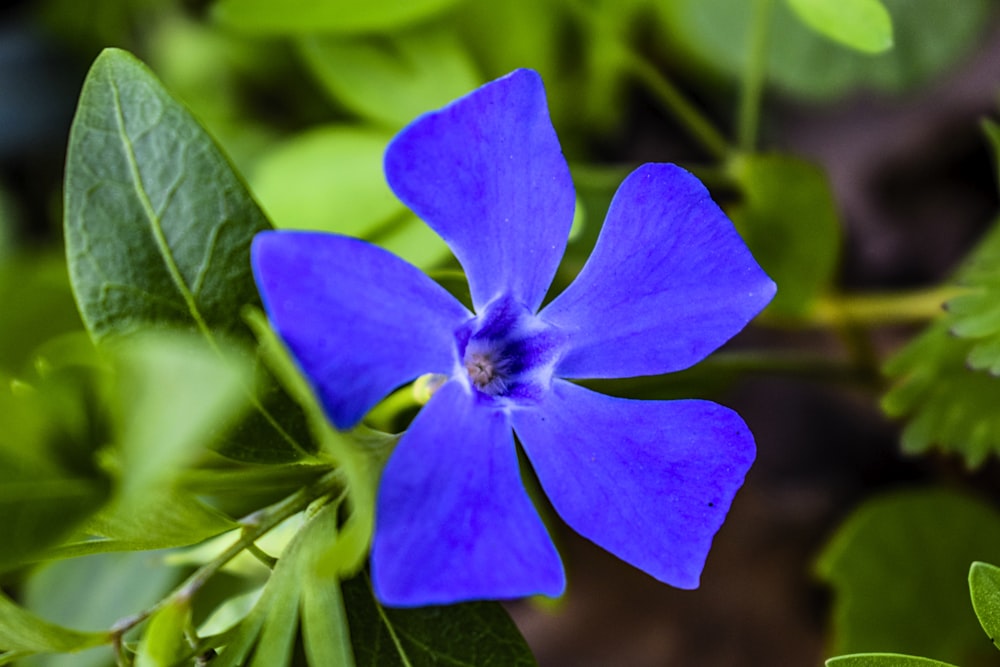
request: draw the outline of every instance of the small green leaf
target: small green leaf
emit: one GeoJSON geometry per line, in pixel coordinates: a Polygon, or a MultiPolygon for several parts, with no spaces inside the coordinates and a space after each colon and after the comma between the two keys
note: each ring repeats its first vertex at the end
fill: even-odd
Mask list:
{"type": "MultiPolygon", "coordinates": [[[[213,343],[222,338],[251,342],[239,313],[245,305],[259,303],[249,263],[251,237],[270,226],[221,151],[182,105],[172,98],[146,67],[126,52],[108,48],[97,58],[84,84],[70,136],[65,179],[65,232],[71,283],[87,329],[98,342],[148,328],[193,329],[213,343]]],[[[231,439],[220,444],[220,451],[235,458],[270,462],[304,456],[305,426],[301,412],[282,393],[273,391],[265,381],[261,397],[255,399],[256,412],[233,432],[231,439]]]]}
{"type": "Polygon", "coordinates": [[[1000,513],[979,501],[950,491],[926,489],[901,492],[870,500],[848,518],[822,553],[817,564],[818,574],[834,588],[832,654],[843,654],[870,651],[885,651],[916,655],[928,655],[958,664],[986,664],[996,656],[978,627],[968,599],[968,571],[971,561],[996,559],[1000,553],[1000,513]]]}
{"type": "Polygon", "coordinates": [[[927,658],[890,653],[864,653],[831,658],[825,662],[826,667],[955,667],[954,665],[927,658]]]}
{"type": "Polygon", "coordinates": [[[997,305],[1000,294],[1000,224],[997,224],[958,272],[958,282],[969,288],[967,292],[948,301],[948,313],[886,362],[885,371],[895,382],[882,401],[883,409],[891,416],[906,416],[910,419],[903,433],[903,446],[907,451],[923,452],[933,445],[960,452],[970,467],[979,466],[989,454],[1000,452],[1000,414],[995,408],[1000,398],[1000,354],[1000,309],[997,305]]]}
{"type": "MultiPolygon", "coordinates": [[[[970,51],[988,24],[993,5],[992,0],[966,0],[957,12],[954,0],[883,0],[892,18],[893,49],[874,55],[847,49],[823,37],[805,25],[786,2],[773,3],[766,76],[769,83],[787,94],[811,100],[830,100],[862,88],[900,93],[924,83],[947,69],[970,51]]],[[[665,22],[670,48],[680,49],[689,55],[688,61],[702,70],[706,67],[736,79],[746,70],[752,13],[755,3],[744,0],[673,0],[654,4],[665,22]]],[[[854,4],[825,0],[824,4],[841,6],[854,4]]]]}
{"type": "Polygon", "coordinates": [[[1000,568],[983,562],[976,562],[971,565],[969,576],[969,586],[973,607],[982,627],[993,643],[999,647],[1000,635],[1000,568]]]}
{"type": "Polygon", "coordinates": [[[815,299],[830,286],[839,254],[840,240],[840,224],[827,177],[819,167],[799,159],[784,155],[749,155],[738,160],[732,167],[735,177],[742,187],[745,200],[731,211],[732,219],[761,265],[778,284],[778,293],[769,308],[772,313],[792,317],[803,314],[812,306],[815,299]]]}
{"type": "Polygon", "coordinates": [[[880,0],[787,0],[790,6],[804,23],[817,32],[831,39],[863,52],[870,53],[879,53],[890,49],[893,42],[891,17],[880,0]]]}
{"type": "Polygon", "coordinates": [[[483,82],[469,54],[465,51],[452,30],[439,26],[422,26],[417,29],[386,35],[345,36],[317,35],[302,39],[299,44],[306,63],[334,100],[366,118],[394,129],[404,126],[421,114],[436,109],[469,92],[483,82]]]}
{"type": "Polygon", "coordinates": [[[191,615],[191,607],[187,600],[173,600],[151,615],[138,647],[135,663],[135,667],[174,667],[192,652],[184,633],[190,623],[191,615]]]}
{"type": "Polygon", "coordinates": [[[249,32],[264,34],[300,34],[326,32],[367,32],[409,24],[438,13],[459,0],[358,0],[326,0],[320,3],[313,0],[285,0],[278,4],[270,0],[218,0],[214,7],[214,17],[220,22],[228,26],[249,32]]]}
{"type": "Polygon", "coordinates": [[[0,592],[0,649],[11,651],[23,651],[28,653],[73,652],[109,643],[111,639],[107,632],[81,632],[68,629],[46,621],[17,605],[0,592]]]}

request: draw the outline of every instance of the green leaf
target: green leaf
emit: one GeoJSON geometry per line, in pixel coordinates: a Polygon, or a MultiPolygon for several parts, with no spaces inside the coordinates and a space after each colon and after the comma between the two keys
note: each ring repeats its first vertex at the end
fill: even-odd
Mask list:
{"type": "Polygon", "coordinates": [[[967,582],[969,562],[996,559],[1000,553],[1000,515],[993,508],[971,498],[948,491],[927,489],[901,492],[870,500],[848,518],[822,553],[817,564],[818,574],[834,588],[832,654],[843,654],[870,651],[884,651],[930,656],[958,664],[987,664],[996,657],[976,623],[968,601],[967,582]]]}
{"type": "Polygon", "coordinates": [[[944,449],[961,453],[970,467],[979,466],[989,454],[1000,452],[1000,415],[995,408],[1000,398],[1000,379],[994,376],[1000,372],[1000,329],[998,325],[1000,290],[1000,224],[997,224],[973,253],[959,272],[957,280],[969,290],[947,302],[948,313],[886,362],[885,371],[894,383],[883,399],[882,407],[891,416],[907,416],[909,421],[903,433],[903,447],[909,452],[923,452],[935,444],[944,449]]]}
{"type": "MultiPolygon", "coordinates": [[[[804,24],[784,1],[773,5],[767,66],[768,82],[788,94],[811,100],[830,100],[859,89],[873,89],[891,92],[902,92],[924,83],[944,71],[969,52],[987,25],[992,6],[991,0],[967,0],[957,12],[954,0],[883,0],[893,20],[894,48],[879,55],[872,55],[847,49],[819,35],[804,24]]],[[[706,66],[729,78],[738,78],[746,68],[753,3],[745,0],[673,0],[655,4],[666,24],[670,48],[684,50],[691,62],[706,66]]]]}
{"type": "Polygon", "coordinates": [[[332,98],[363,117],[395,129],[402,127],[421,114],[442,107],[483,83],[470,56],[463,48],[453,31],[440,26],[421,26],[420,28],[387,35],[344,36],[318,35],[301,39],[299,44],[304,60],[332,98]]]}
{"type": "Polygon", "coordinates": [[[259,303],[247,260],[252,236],[270,226],[218,148],[186,110],[167,93],[147,68],[126,52],[108,48],[96,59],[83,87],[70,138],[67,157],[65,207],[67,252],[73,289],[87,328],[98,341],[152,325],[195,329],[210,337],[216,332],[245,337],[239,314],[244,304],[259,303]]]}
{"type": "Polygon", "coordinates": [[[16,604],[0,592],[0,650],[11,651],[23,651],[29,653],[64,652],[77,651],[109,643],[111,637],[105,632],[81,632],[65,628],[42,619],[16,604]]]}
{"type": "Polygon", "coordinates": [[[982,627],[993,643],[999,647],[1000,635],[1000,568],[983,562],[976,562],[971,565],[969,576],[969,586],[973,607],[982,627]]]}
{"type": "Polygon", "coordinates": [[[954,665],[926,658],[890,653],[864,653],[831,658],[825,662],[826,667],[955,667],[954,665]]]}
{"type": "Polygon", "coordinates": [[[840,244],[840,224],[826,174],[817,166],[794,157],[776,155],[748,155],[737,160],[731,168],[744,193],[745,200],[730,211],[734,222],[761,265],[778,284],[778,292],[770,307],[771,313],[793,317],[805,313],[820,294],[829,287],[836,267],[840,244]]]}
{"type": "Polygon", "coordinates": [[[173,667],[181,663],[182,659],[190,655],[191,648],[184,634],[191,620],[191,608],[188,600],[173,600],[151,616],[139,644],[134,667],[173,667]]]}
{"type": "MultiPolygon", "coordinates": [[[[65,232],[71,283],[87,329],[98,342],[144,329],[169,327],[196,330],[213,343],[224,337],[251,342],[239,313],[245,305],[259,303],[249,263],[251,237],[270,226],[230,164],[189,112],[168,94],[145,66],[124,51],[107,49],[97,58],[84,84],[69,143],[65,187],[65,232]]],[[[266,381],[254,413],[219,450],[233,457],[257,461],[286,460],[304,455],[305,427],[301,413],[284,395],[269,389],[266,381]]]]}
{"type": "Polygon", "coordinates": [[[244,31],[261,34],[300,34],[324,32],[366,32],[409,24],[428,17],[456,4],[457,0],[409,0],[402,2],[395,0],[326,0],[319,2],[312,0],[285,0],[278,4],[270,0],[218,0],[213,9],[214,18],[225,25],[244,31]]]}
{"type": "Polygon", "coordinates": [[[277,227],[326,231],[364,238],[389,248],[402,250],[401,256],[421,266],[430,266],[449,256],[449,251],[444,242],[393,195],[385,180],[382,164],[385,147],[393,136],[389,131],[335,125],[315,128],[285,141],[259,160],[253,181],[254,191],[277,227]],[[395,239],[402,234],[408,235],[406,244],[395,243],[395,239]],[[428,234],[415,239],[411,236],[422,231],[428,234]]]}
{"type": "Polygon", "coordinates": [[[891,18],[881,0],[788,0],[789,5],[803,22],[817,32],[831,39],[863,52],[875,54],[888,50],[893,44],[891,18]]]}
{"type": "Polygon", "coordinates": [[[362,574],[343,583],[344,602],[347,609],[356,662],[359,667],[420,667],[443,664],[459,667],[528,667],[536,664],[530,650],[504,609],[498,603],[482,602],[411,609],[392,609],[382,607],[374,597],[367,574],[362,574]]]}

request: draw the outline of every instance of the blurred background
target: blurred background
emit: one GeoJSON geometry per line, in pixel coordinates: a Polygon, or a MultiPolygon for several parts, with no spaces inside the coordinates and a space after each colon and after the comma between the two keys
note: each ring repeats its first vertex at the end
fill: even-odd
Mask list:
{"type": "MultiPolygon", "coordinates": [[[[301,20],[293,2],[270,14],[235,0],[23,0],[0,8],[0,372],[13,377],[30,362],[33,350],[55,335],[81,328],[66,278],[61,242],[61,178],[68,132],[83,77],[99,50],[112,45],[133,51],[192,110],[225,149],[276,226],[337,231],[369,238],[425,268],[452,266],[446,247],[392,197],[380,175],[385,142],[409,120],[519,66],[538,69],[546,82],[553,119],[577,185],[581,211],[560,279],[565,284],[586,258],[616,185],[633,167],[648,161],[677,162],[700,175],[742,228],[758,255],[776,263],[783,303],[726,347],[718,365],[657,384],[605,385],[604,390],[632,396],[706,395],[740,411],[757,438],[758,458],[711,552],[699,591],[679,591],[657,583],[564,529],[556,531],[570,574],[569,594],[558,602],[521,601],[508,607],[543,666],[814,665],[840,649],[879,650],[846,631],[834,576],[816,563],[846,520],[867,501],[894,490],[948,487],[997,505],[1000,468],[992,459],[972,470],[956,454],[902,454],[899,424],[883,416],[878,401],[887,386],[879,365],[918,331],[933,309],[919,310],[910,321],[865,329],[862,343],[817,314],[829,295],[929,289],[947,279],[996,219],[998,202],[994,155],[980,122],[996,115],[1000,82],[1000,23],[992,0],[885,0],[894,21],[895,47],[879,56],[857,53],[806,28],[781,0],[768,4],[763,102],[751,139],[740,125],[756,0],[433,0],[370,3],[384,12],[338,11],[301,20]],[[760,214],[742,172],[756,158],[794,163],[775,183],[760,214]],[[802,267],[780,264],[794,253],[802,267]],[[780,223],[754,223],[754,214],[780,223]]],[[[1000,664],[969,610],[967,622],[986,650],[966,652],[968,664],[1000,664]]],[[[888,587],[882,596],[903,596],[901,606],[935,605],[921,590],[888,587]]],[[[967,590],[956,590],[957,604],[968,604],[967,590]]]]}

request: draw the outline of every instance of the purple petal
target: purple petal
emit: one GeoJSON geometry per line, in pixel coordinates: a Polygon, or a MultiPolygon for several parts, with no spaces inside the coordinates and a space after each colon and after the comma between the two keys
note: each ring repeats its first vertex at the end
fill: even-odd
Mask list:
{"type": "Polygon", "coordinates": [[[605,396],[559,379],[538,409],[513,412],[514,427],[548,497],[567,524],[588,539],[663,582],[682,588],[696,588],[711,544],[756,454],[752,436],[739,416],[727,408],[702,400],[662,401],[638,401],[605,396]]]}
{"type": "Polygon", "coordinates": [[[465,600],[511,598],[535,594],[558,595],[564,588],[564,576],[559,556],[523,487],[512,433],[507,416],[478,402],[458,381],[443,384],[415,419],[390,458],[380,482],[372,556],[372,578],[378,598],[387,605],[414,606],[451,603],[465,600]]]}
{"type": "Polygon", "coordinates": [[[422,116],[398,134],[386,150],[385,167],[388,183],[399,198],[443,237],[468,275],[473,302],[477,311],[503,291],[534,312],[547,291],[563,253],[573,216],[575,199],[570,174],[549,117],[543,85],[537,72],[521,69],[484,86],[439,111],[422,116]]]}
{"type": "Polygon", "coordinates": [[[730,222],[697,178],[673,164],[646,164],[636,170],[621,185],[612,202],[593,253],[575,281],[541,312],[541,317],[568,332],[570,349],[556,368],[556,376],[575,378],[627,377],[672,372],[694,365],[738,332],[772,299],[777,287],[759,267],[730,222]]]}
{"type": "Polygon", "coordinates": [[[270,321],[285,342],[318,395],[331,420],[341,430],[355,426],[372,406],[395,388],[425,373],[451,374],[458,363],[454,331],[472,316],[457,300],[418,269],[382,249],[359,240],[323,233],[282,231],[257,234],[252,245],[251,258],[254,275],[270,321]]]}

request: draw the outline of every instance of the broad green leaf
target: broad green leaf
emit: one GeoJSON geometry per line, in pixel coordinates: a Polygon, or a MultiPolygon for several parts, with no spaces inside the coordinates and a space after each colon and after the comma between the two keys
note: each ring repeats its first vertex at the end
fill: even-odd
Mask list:
{"type": "Polygon", "coordinates": [[[979,466],[988,455],[1000,452],[1000,414],[996,409],[1000,396],[1000,352],[1000,327],[996,326],[1000,293],[1000,272],[996,268],[1000,255],[1000,225],[996,225],[958,273],[957,281],[968,288],[968,292],[947,301],[947,313],[886,363],[885,371],[895,382],[882,401],[883,409],[891,416],[906,416],[909,420],[903,432],[903,446],[907,451],[922,452],[934,445],[961,453],[970,467],[979,466]]]}
{"type": "Polygon", "coordinates": [[[993,643],[999,647],[1000,635],[1000,568],[983,562],[976,562],[971,565],[969,576],[969,586],[973,607],[982,627],[993,643]]]}
{"type": "Polygon", "coordinates": [[[826,667],[955,667],[954,665],[927,658],[889,653],[864,653],[831,658],[825,662],[826,667]]]}
{"type": "Polygon", "coordinates": [[[335,125],[312,129],[288,140],[259,160],[253,181],[254,190],[277,227],[326,231],[364,238],[399,252],[400,256],[422,266],[430,266],[449,256],[449,251],[443,241],[396,198],[385,181],[382,164],[385,147],[392,137],[391,131],[335,125]],[[396,241],[402,235],[405,242],[396,241]]]}
{"type": "MultiPolygon", "coordinates": [[[[954,0],[883,0],[893,20],[893,37],[895,48],[878,55],[856,52],[829,41],[804,25],[784,2],[773,3],[767,70],[768,82],[788,94],[807,99],[832,99],[858,89],[870,88],[892,92],[901,92],[928,81],[956,62],[971,49],[988,24],[988,17],[992,7],[990,0],[966,0],[957,12],[954,0]]],[[[728,77],[737,78],[745,71],[752,11],[755,3],[744,0],[673,0],[655,4],[665,22],[670,48],[683,50],[696,61],[728,77]]]]}
{"type": "MultiPolygon", "coordinates": [[[[245,305],[259,303],[249,264],[249,245],[254,234],[270,226],[230,164],[189,112],[168,94],[150,72],[130,54],[109,48],[97,58],[84,84],[69,141],[65,187],[65,233],[71,281],[80,311],[91,335],[99,341],[145,329],[169,327],[196,330],[212,342],[223,336],[250,342],[239,312],[245,305]]],[[[305,428],[300,411],[282,394],[266,390],[255,403],[256,411],[219,449],[228,455],[249,460],[274,461],[302,456],[305,428]]]]}
{"type": "Polygon", "coordinates": [[[818,574],[834,588],[831,650],[833,654],[881,651],[927,656],[959,664],[987,664],[996,657],[993,649],[983,637],[968,599],[968,564],[978,560],[996,560],[1000,555],[1000,516],[995,509],[971,498],[950,491],[927,489],[899,492],[869,501],[848,518],[822,553],[817,564],[818,574]]]}
{"type": "Polygon", "coordinates": [[[8,651],[22,651],[30,653],[63,652],[73,652],[109,643],[111,637],[105,632],[82,632],[65,628],[42,619],[16,604],[0,592],[0,649],[8,651]]]}
{"type": "Polygon", "coordinates": [[[433,15],[456,3],[458,0],[358,0],[285,0],[277,4],[271,0],[218,0],[214,6],[214,18],[227,26],[253,33],[268,34],[300,34],[326,32],[366,32],[409,24],[433,15]]]}
{"type": "Polygon", "coordinates": [[[173,600],[150,617],[137,650],[135,667],[173,667],[181,663],[182,659],[190,655],[191,647],[186,638],[184,633],[190,622],[191,608],[188,600],[173,600]]]}
{"type": "Polygon", "coordinates": [[[819,167],[794,157],[776,154],[745,156],[732,164],[732,172],[743,190],[744,200],[730,211],[734,222],[761,265],[778,285],[778,293],[769,308],[773,314],[795,317],[807,311],[819,295],[830,286],[836,266],[840,245],[840,225],[829,183],[825,174],[819,167]]]}
{"type": "Polygon", "coordinates": [[[439,108],[466,94],[483,82],[469,54],[465,51],[452,30],[439,26],[422,26],[417,29],[386,35],[347,36],[317,35],[304,38],[298,43],[304,60],[332,98],[363,117],[392,128],[399,128],[409,123],[421,114],[439,108]]]}
{"type": "Polygon", "coordinates": [[[344,602],[347,610],[356,662],[359,667],[421,667],[445,664],[455,667],[528,667],[536,664],[528,646],[507,614],[499,604],[490,602],[468,603],[446,606],[405,609],[384,608],[375,600],[367,574],[363,573],[343,583],[344,602]]]}
{"type": "Polygon", "coordinates": [[[187,111],[167,93],[151,73],[135,58],[121,50],[107,49],[96,59],[83,87],[68,147],[65,200],[67,251],[72,285],[87,328],[98,341],[156,324],[245,337],[239,313],[243,305],[259,303],[247,260],[252,236],[270,226],[218,148],[187,111]]]}
{"type": "MultiPolygon", "coordinates": [[[[176,568],[165,567],[161,554],[132,552],[91,556],[46,564],[31,573],[24,585],[24,607],[36,614],[64,626],[96,631],[110,628],[117,621],[136,613],[158,601],[177,583],[182,572],[176,568]]],[[[55,654],[34,657],[24,663],[25,667],[105,667],[112,662],[110,647],[100,647],[83,653],[55,654]]]]}
{"type": "Polygon", "coordinates": [[[788,0],[789,5],[804,23],[822,35],[860,51],[868,53],[878,53],[888,50],[892,45],[892,22],[889,14],[881,0],[788,0]]]}

